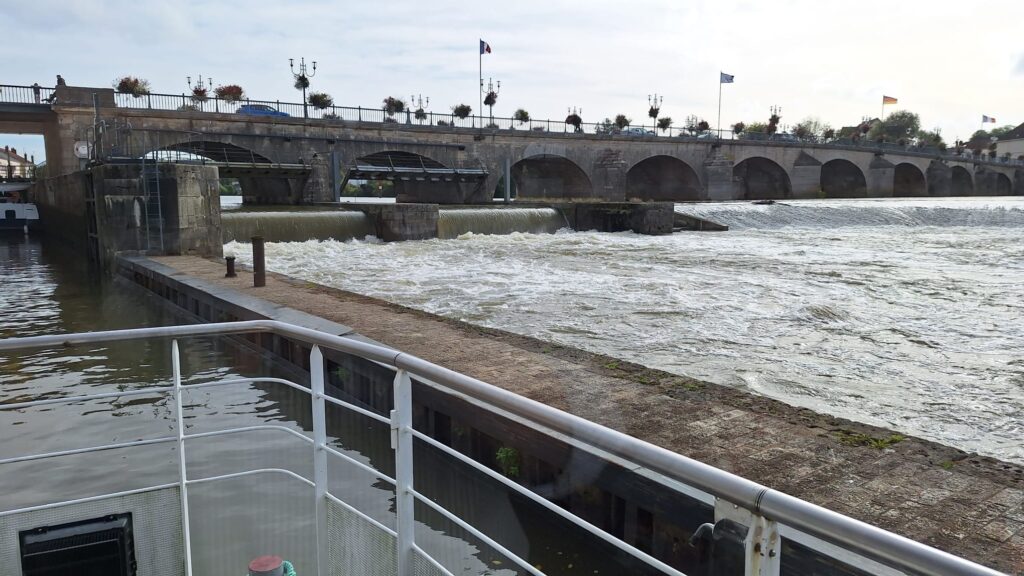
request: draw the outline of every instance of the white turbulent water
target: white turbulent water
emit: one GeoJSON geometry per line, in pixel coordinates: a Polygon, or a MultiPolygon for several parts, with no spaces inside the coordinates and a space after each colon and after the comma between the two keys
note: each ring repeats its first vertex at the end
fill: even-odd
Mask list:
{"type": "MultiPolygon", "coordinates": [[[[681,206],[679,210],[707,216],[733,226],[726,233],[679,233],[669,236],[561,232],[553,235],[461,236],[457,239],[383,244],[369,241],[268,244],[269,269],[464,320],[640,362],[646,365],[760,393],[794,405],[894,429],[1010,461],[1024,462],[1024,309],[1024,199],[973,200],[804,202],[788,205],[710,204],[681,206]]],[[[248,246],[231,245],[243,261],[249,254],[248,246]]]]}

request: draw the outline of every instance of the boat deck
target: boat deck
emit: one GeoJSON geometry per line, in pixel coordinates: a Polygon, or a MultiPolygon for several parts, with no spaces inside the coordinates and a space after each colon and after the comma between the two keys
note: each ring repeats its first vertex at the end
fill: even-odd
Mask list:
{"type": "Polygon", "coordinates": [[[241,270],[237,278],[224,278],[223,263],[195,257],[154,257],[158,262],[204,281],[350,326],[362,335],[431,361],[850,516],[1011,574],[1024,573],[1024,467],[914,438],[888,442],[893,432],[823,415],[755,395],[496,330],[485,329],[348,292],[268,273],[265,288],[252,288],[252,274],[241,270]]]}

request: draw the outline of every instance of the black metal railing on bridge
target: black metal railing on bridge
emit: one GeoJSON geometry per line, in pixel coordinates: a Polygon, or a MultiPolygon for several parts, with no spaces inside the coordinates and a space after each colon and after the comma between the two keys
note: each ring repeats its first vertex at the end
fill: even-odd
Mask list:
{"type": "MultiPolygon", "coordinates": [[[[231,101],[213,96],[199,99],[187,94],[135,94],[115,92],[115,103],[119,108],[181,111],[188,113],[237,113],[259,116],[308,118],[333,123],[374,123],[430,127],[437,130],[460,130],[464,129],[531,132],[541,134],[567,134],[635,138],[669,138],[711,142],[734,140],[776,146],[821,146],[899,153],[989,164],[1024,166],[1024,158],[1001,155],[994,157],[987,153],[980,155],[953,148],[945,149],[909,142],[904,144],[861,139],[840,138],[827,140],[816,137],[801,138],[789,133],[770,134],[754,132],[735,133],[730,129],[702,130],[673,126],[661,131],[653,125],[631,125],[621,128],[604,122],[572,124],[562,120],[519,120],[507,117],[472,115],[461,117],[451,113],[424,111],[420,114],[410,109],[390,114],[380,107],[317,106],[302,103],[247,99],[231,101]]],[[[52,101],[54,88],[0,85],[0,102],[27,103],[47,103],[52,101]]]]}
{"type": "Polygon", "coordinates": [[[25,104],[49,104],[53,102],[53,95],[54,89],[36,85],[32,86],[0,85],[0,102],[6,103],[25,104]]]}

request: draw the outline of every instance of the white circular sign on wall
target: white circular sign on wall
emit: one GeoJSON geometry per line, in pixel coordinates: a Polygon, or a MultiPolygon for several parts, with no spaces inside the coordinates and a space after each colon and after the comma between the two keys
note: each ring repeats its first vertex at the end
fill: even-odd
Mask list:
{"type": "Polygon", "coordinates": [[[86,159],[90,157],[90,146],[88,142],[84,141],[76,141],[74,144],[74,153],[77,158],[82,159],[86,159]]]}

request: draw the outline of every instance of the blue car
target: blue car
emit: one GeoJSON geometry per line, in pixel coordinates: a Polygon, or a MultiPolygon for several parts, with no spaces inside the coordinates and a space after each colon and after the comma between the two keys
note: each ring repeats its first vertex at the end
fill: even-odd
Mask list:
{"type": "Polygon", "coordinates": [[[279,111],[267,105],[259,104],[247,104],[239,107],[236,113],[243,114],[266,116],[290,117],[290,115],[284,112],[279,111]]]}

